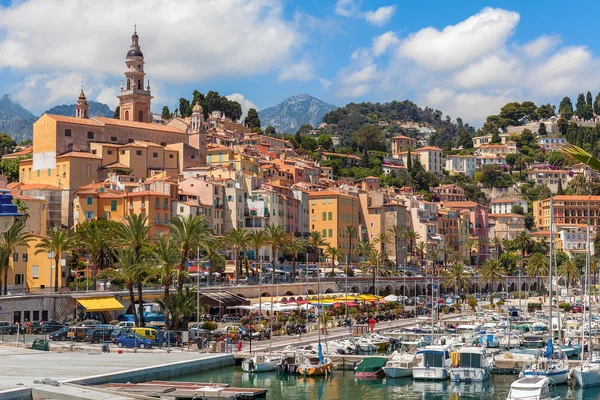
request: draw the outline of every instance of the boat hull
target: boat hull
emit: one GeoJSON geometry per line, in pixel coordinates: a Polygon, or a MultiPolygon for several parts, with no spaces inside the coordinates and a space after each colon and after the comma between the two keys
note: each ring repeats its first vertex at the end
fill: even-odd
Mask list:
{"type": "Polygon", "coordinates": [[[526,377],[532,377],[536,376],[545,377],[552,379],[554,384],[563,384],[567,383],[569,376],[569,370],[561,370],[549,372],[547,371],[535,371],[527,370],[522,374],[526,377]]]}
{"type": "Polygon", "coordinates": [[[464,368],[458,367],[456,368],[452,368],[450,373],[452,382],[483,382],[490,378],[489,377],[491,373],[491,369],[487,368],[464,368]]]}
{"type": "Polygon", "coordinates": [[[429,380],[433,381],[437,380],[438,381],[445,380],[449,378],[449,371],[445,368],[437,368],[417,367],[413,367],[413,378],[417,380],[429,380]]]}
{"type": "Polygon", "coordinates": [[[387,377],[392,378],[397,378],[408,377],[412,376],[412,369],[408,369],[396,367],[384,367],[383,369],[387,377]]]}
{"type": "Polygon", "coordinates": [[[377,371],[371,372],[355,372],[355,378],[358,379],[378,379],[384,375],[385,374],[382,369],[377,371]]]}
{"type": "Polygon", "coordinates": [[[264,372],[275,371],[277,362],[266,362],[256,363],[245,361],[243,362],[242,363],[242,370],[246,372],[264,372]]]}
{"type": "Polygon", "coordinates": [[[320,376],[330,374],[332,369],[332,363],[327,363],[327,364],[316,366],[311,365],[307,366],[299,365],[297,369],[298,374],[308,376],[320,376]]]}
{"type": "Polygon", "coordinates": [[[573,368],[573,375],[578,385],[583,388],[598,386],[600,385],[600,365],[583,365],[585,366],[573,368]]]}

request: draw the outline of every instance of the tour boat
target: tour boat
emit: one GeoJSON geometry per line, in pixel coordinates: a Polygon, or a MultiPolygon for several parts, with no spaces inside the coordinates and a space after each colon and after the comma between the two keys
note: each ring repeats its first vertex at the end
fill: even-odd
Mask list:
{"type": "Polygon", "coordinates": [[[454,382],[481,382],[486,381],[489,377],[493,368],[494,362],[492,357],[487,354],[484,348],[478,347],[466,347],[458,350],[458,356],[459,366],[451,368],[451,380],[454,382]]]}
{"type": "Polygon", "coordinates": [[[444,380],[449,378],[452,365],[448,346],[437,346],[431,345],[417,352],[417,356],[420,356],[419,364],[413,368],[413,375],[414,379],[423,380],[444,380]]]}
{"type": "Polygon", "coordinates": [[[383,368],[388,360],[383,357],[365,357],[359,365],[355,369],[355,377],[358,379],[376,379],[385,374],[383,368]]]}
{"type": "Polygon", "coordinates": [[[327,357],[319,358],[321,357],[306,357],[297,367],[298,374],[308,376],[317,376],[330,374],[333,367],[333,363],[331,359],[327,357]]]}
{"type": "Polygon", "coordinates": [[[252,357],[243,361],[242,366],[243,371],[248,372],[263,372],[274,371],[277,365],[281,363],[281,357],[258,355],[252,357]]]}
{"type": "Polygon", "coordinates": [[[534,377],[527,377],[521,378],[511,384],[509,393],[506,400],[556,400],[560,399],[560,396],[552,396],[552,386],[550,378],[539,376],[534,377]]]}
{"type": "Polygon", "coordinates": [[[412,376],[412,369],[419,364],[419,359],[416,355],[408,353],[400,353],[394,352],[390,361],[387,362],[383,368],[384,371],[387,377],[391,378],[395,378],[408,377],[412,376]]]}

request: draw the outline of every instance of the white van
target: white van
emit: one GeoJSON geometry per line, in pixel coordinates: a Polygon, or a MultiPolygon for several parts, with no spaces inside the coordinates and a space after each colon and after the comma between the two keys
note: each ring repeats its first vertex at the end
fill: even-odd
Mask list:
{"type": "Polygon", "coordinates": [[[134,322],[130,321],[121,321],[115,325],[115,329],[128,328],[132,328],[135,326],[134,322]]]}

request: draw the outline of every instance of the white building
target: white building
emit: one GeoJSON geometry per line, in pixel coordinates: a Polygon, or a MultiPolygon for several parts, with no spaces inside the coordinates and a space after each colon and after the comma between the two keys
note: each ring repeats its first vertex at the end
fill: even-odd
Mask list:
{"type": "Polygon", "coordinates": [[[445,169],[450,172],[451,175],[459,174],[463,174],[468,176],[472,176],[476,172],[477,160],[477,156],[461,155],[450,155],[445,158],[445,169]]]}
{"type": "Polygon", "coordinates": [[[523,207],[524,213],[527,213],[528,209],[528,205],[527,201],[522,198],[498,198],[490,201],[490,208],[491,214],[512,214],[512,206],[519,205],[523,207]]]}

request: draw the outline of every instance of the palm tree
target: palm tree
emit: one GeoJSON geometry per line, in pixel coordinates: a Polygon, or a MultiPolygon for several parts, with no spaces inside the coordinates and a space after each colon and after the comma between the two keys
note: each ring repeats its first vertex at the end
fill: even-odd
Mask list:
{"type": "Polygon", "coordinates": [[[285,250],[291,253],[292,257],[292,283],[296,282],[295,281],[296,275],[296,262],[298,255],[299,251],[305,251],[307,244],[304,240],[298,239],[294,237],[290,237],[285,243],[285,250]]]}
{"type": "MultiPolygon", "coordinates": [[[[186,271],[191,252],[200,245],[200,241],[204,235],[208,233],[207,223],[203,216],[199,215],[189,215],[185,217],[181,216],[174,217],[168,226],[170,234],[178,248],[180,253],[180,270],[182,274],[186,271]]],[[[184,280],[182,275],[178,280],[178,291],[181,292],[183,287],[184,280]]]]}
{"type": "Polygon", "coordinates": [[[364,257],[368,260],[371,256],[371,254],[375,251],[374,247],[371,242],[367,241],[363,241],[358,244],[355,250],[355,251],[359,256],[363,256],[364,257]]]}
{"type": "Polygon", "coordinates": [[[380,251],[382,256],[384,260],[387,259],[387,255],[386,246],[391,242],[392,238],[391,234],[390,233],[385,231],[380,231],[373,240],[372,242],[374,245],[379,244],[381,245],[381,249],[380,251]]]}
{"type": "Polygon", "coordinates": [[[170,330],[170,287],[180,274],[178,267],[180,262],[180,253],[177,246],[169,236],[164,235],[159,238],[153,257],[157,264],[154,272],[160,280],[164,288],[164,297],[163,295],[165,322],[165,329],[170,330]]]}
{"type": "Polygon", "coordinates": [[[206,254],[208,258],[209,266],[208,272],[207,285],[210,286],[214,269],[213,258],[217,255],[219,250],[223,248],[223,242],[221,238],[210,235],[205,235],[199,245],[206,254]]]}
{"type": "Polygon", "coordinates": [[[78,248],[81,248],[82,251],[89,256],[89,259],[92,264],[92,271],[93,287],[96,287],[98,268],[103,269],[111,265],[115,260],[114,233],[110,225],[100,223],[109,221],[94,221],[86,223],[79,227],[76,233],[75,237],[79,244],[78,248]]]}
{"type": "Polygon", "coordinates": [[[265,232],[266,244],[271,247],[271,261],[272,279],[272,283],[275,284],[275,270],[276,268],[275,263],[278,251],[284,244],[287,236],[285,230],[282,226],[277,225],[267,224],[264,230],[265,232]]]}
{"type": "Polygon", "coordinates": [[[52,229],[47,232],[47,237],[44,237],[36,246],[36,250],[35,254],[46,253],[54,255],[55,267],[55,272],[54,277],[55,281],[54,286],[54,291],[58,293],[59,278],[60,274],[60,261],[62,254],[70,251],[75,247],[76,243],[73,236],[69,230],[63,229],[52,229]]]}
{"type": "Polygon", "coordinates": [[[140,327],[138,316],[135,310],[135,300],[134,287],[141,269],[136,259],[135,251],[131,248],[122,248],[117,251],[117,259],[120,265],[116,268],[109,268],[102,271],[99,275],[101,277],[107,277],[123,283],[129,292],[130,301],[135,325],[140,327]]]}
{"type": "Polygon", "coordinates": [[[532,277],[537,275],[537,285],[539,291],[541,289],[540,284],[540,276],[547,276],[549,272],[549,262],[547,258],[543,254],[537,253],[532,254],[527,261],[527,265],[526,269],[527,275],[532,277]]]}
{"type": "Polygon", "coordinates": [[[568,292],[569,284],[574,283],[581,275],[580,271],[574,262],[570,260],[568,260],[558,267],[558,274],[565,277],[566,286],[568,292]]]}
{"type": "Polygon", "coordinates": [[[516,247],[521,251],[521,255],[524,259],[527,251],[531,245],[532,244],[532,240],[528,233],[525,231],[521,231],[514,240],[516,247]]]}
{"type": "Polygon", "coordinates": [[[400,241],[404,236],[405,228],[402,227],[398,225],[394,225],[387,230],[391,235],[394,240],[395,255],[396,261],[396,271],[398,271],[400,267],[400,260],[401,262],[399,255],[400,245],[400,241]]]}
{"type": "Polygon", "coordinates": [[[261,270],[261,265],[259,265],[260,258],[259,257],[260,249],[266,246],[266,240],[264,231],[253,230],[248,233],[248,246],[254,250],[254,259],[256,264],[255,267],[259,270],[261,270]]]}
{"type": "Polygon", "coordinates": [[[415,245],[417,240],[421,239],[420,234],[416,232],[406,229],[404,233],[404,238],[408,241],[409,245],[409,252],[411,255],[411,259],[414,255],[414,253],[415,245]]]}
{"type": "MultiPolygon", "coordinates": [[[[188,326],[191,316],[197,312],[197,295],[196,288],[192,288],[188,286],[181,292],[175,293],[170,300],[170,306],[173,325],[173,329],[184,330],[188,330],[188,326]]],[[[158,301],[160,306],[164,308],[164,302],[158,301]]]]}
{"type": "Polygon", "coordinates": [[[430,248],[427,253],[428,256],[432,263],[432,275],[435,275],[436,267],[442,255],[442,251],[438,249],[430,248]]]}
{"type": "Polygon", "coordinates": [[[311,231],[309,235],[308,245],[312,250],[314,257],[315,264],[318,260],[317,259],[319,248],[328,246],[329,243],[320,232],[316,231],[311,231]]]}
{"type": "Polygon", "coordinates": [[[478,254],[478,264],[482,263],[481,262],[481,258],[482,254],[485,250],[490,244],[490,240],[488,237],[484,236],[479,236],[477,240],[478,254]]]}
{"type": "Polygon", "coordinates": [[[506,276],[506,271],[503,267],[498,261],[499,260],[491,259],[486,261],[484,265],[481,269],[481,276],[484,282],[491,284],[490,296],[493,296],[493,292],[496,290],[494,285],[496,281],[500,281],[502,279],[506,276]]]}
{"type": "Polygon", "coordinates": [[[448,261],[455,252],[453,248],[451,246],[447,245],[443,245],[441,249],[441,252],[444,264],[444,268],[448,268],[448,261]]]}
{"type": "Polygon", "coordinates": [[[379,271],[379,267],[383,262],[383,256],[381,252],[380,252],[375,249],[374,249],[370,252],[369,257],[369,262],[371,269],[372,267],[373,289],[373,294],[377,294],[376,287],[376,276],[378,275],[379,271]]]}
{"type": "Polygon", "coordinates": [[[454,293],[457,294],[463,289],[469,288],[471,284],[471,275],[465,270],[464,266],[460,263],[454,263],[450,268],[445,270],[443,275],[444,279],[443,285],[447,288],[449,287],[453,287],[454,293]]]}
{"type": "Polygon", "coordinates": [[[235,271],[235,276],[236,284],[240,283],[239,282],[239,277],[242,273],[241,269],[240,254],[240,250],[246,248],[248,241],[247,231],[244,230],[244,228],[234,228],[225,235],[225,242],[233,247],[234,251],[235,271]]]}
{"type": "MultiPolygon", "coordinates": [[[[125,217],[123,224],[119,225],[117,232],[117,242],[124,247],[131,248],[135,256],[135,260],[138,265],[142,265],[151,251],[151,247],[153,240],[148,236],[152,225],[148,223],[148,217],[144,214],[130,214],[125,217]]],[[[137,274],[138,307],[140,326],[145,326],[143,311],[143,281],[146,276],[142,273],[137,274]]]]}
{"type": "Polygon", "coordinates": [[[419,258],[419,263],[421,268],[423,268],[423,264],[426,250],[427,249],[427,245],[425,242],[421,241],[416,244],[415,250],[419,258]]]}
{"type": "Polygon", "coordinates": [[[355,235],[357,234],[358,230],[357,226],[353,225],[348,225],[344,227],[343,231],[347,236],[348,234],[349,241],[349,245],[348,252],[347,257],[348,255],[348,261],[351,262],[352,248],[352,242],[355,235]]]}
{"type": "Polygon", "coordinates": [[[335,266],[334,264],[340,255],[343,255],[340,249],[328,245],[325,250],[324,253],[327,258],[331,260],[331,275],[334,276],[335,274],[335,266]]]}
{"type": "Polygon", "coordinates": [[[493,245],[495,252],[496,259],[500,258],[499,257],[500,252],[502,249],[503,240],[500,238],[496,236],[494,236],[491,240],[491,244],[493,245]]]}
{"type": "Polygon", "coordinates": [[[467,241],[463,243],[463,245],[466,249],[467,248],[469,255],[469,265],[472,265],[472,254],[473,250],[477,245],[478,247],[478,240],[472,239],[468,239],[467,241]]]}

